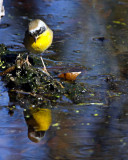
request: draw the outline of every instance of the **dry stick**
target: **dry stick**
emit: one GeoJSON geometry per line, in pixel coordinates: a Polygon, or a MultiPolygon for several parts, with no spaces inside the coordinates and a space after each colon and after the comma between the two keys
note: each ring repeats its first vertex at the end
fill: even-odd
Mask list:
{"type": "Polygon", "coordinates": [[[14,65],[10,67],[5,70],[6,71],[0,72],[0,76],[3,76],[11,72],[15,69],[15,65],[14,65]]]}

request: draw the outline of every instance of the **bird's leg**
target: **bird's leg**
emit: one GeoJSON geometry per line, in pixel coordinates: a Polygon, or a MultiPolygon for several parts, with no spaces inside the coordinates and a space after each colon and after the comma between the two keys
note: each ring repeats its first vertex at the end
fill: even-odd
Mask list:
{"type": "Polygon", "coordinates": [[[31,62],[30,64],[28,57],[29,57],[28,53],[29,54],[28,52],[26,59],[24,63],[27,63],[28,66],[31,66],[31,62]]]}
{"type": "Polygon", "coordinates": [[[43,67],[43,71],[49,75],[50,75],[47,70],[43,60],[42,56],[40,56],[44,69],[43,67]]]}

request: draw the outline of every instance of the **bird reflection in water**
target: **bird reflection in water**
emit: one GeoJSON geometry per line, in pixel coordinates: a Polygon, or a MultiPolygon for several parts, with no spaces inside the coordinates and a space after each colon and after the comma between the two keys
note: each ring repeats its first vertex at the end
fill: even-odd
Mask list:
{"type": "Polygon", "coordinates": [[[44,137],[45,133],[49,128],[51,124],[52,120],[51,111],[50,109],[38,108],[40,109],[31,108],[28,110],[24,111],[24,115],[28,128],[28,138],[32,141],[36,143],[40,142],[43,137],[44,137]]]}

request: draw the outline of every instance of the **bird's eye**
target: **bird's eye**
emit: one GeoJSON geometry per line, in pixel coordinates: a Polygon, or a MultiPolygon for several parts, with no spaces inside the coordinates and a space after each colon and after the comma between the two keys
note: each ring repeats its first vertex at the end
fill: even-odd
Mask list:
{"type": "Polygon", "coordinates": [[[39,31],[39,34],[43,33],[46,29],[44,28],[46,27],[41,27],[39,31]]]}
{"type": "Polygon", "coordinates": [[[32,38],[33,36],[33,35],[30,31],[29,34],[32,38]]]}

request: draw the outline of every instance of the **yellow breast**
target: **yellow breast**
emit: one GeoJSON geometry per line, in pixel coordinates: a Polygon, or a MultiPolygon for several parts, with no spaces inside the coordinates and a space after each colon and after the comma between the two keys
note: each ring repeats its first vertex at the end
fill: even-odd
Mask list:
{"type": "Polygon", "coordinates": [[[37,39],[35,43],[35,41],[33,37],[32,37],[28,34],[25,35],[24,43],[27,50],[28,49],[30,52],[35,53],[41,53],[45,51],[48,47],[50,47],[51,44],[53,39],[53,34],[52,30],[48,28],[45,32],[43,32],[37,39]]]}

